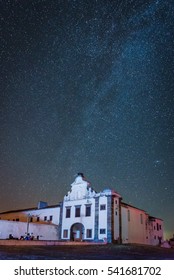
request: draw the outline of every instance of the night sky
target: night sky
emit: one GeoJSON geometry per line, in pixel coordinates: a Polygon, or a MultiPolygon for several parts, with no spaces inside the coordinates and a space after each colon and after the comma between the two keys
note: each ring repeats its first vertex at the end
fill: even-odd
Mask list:
{"type": "Polygon", "coordinates": [[[114,189],[122,196],[124,201],[145,210],[152,215],[164,219],[166,236],[172,237],[174,230],[174,58],[174,1],[122,0],[29,0],[0,0],[1,19],[1,33],[0,54],[1,58],[0,133],[0,211],[31,207],[35,207],[39,200],[47,201],[50,205],[59,203],[68,191],[76,173],[81,171],[91,183],[93,188],[98,192],[107,187],[114,189]]]}

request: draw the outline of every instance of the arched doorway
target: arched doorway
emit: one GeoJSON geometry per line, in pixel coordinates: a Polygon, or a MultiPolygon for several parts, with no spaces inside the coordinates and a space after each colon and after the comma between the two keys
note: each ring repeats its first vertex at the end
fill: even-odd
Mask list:
{"type": "Polygon", "coordinates": [[[72,225],[70,231],[70,240],[73,241],[82,241],[83,239],[84,232],[84,228],[83,224],[79,223],[76,223],[72,225]]]}

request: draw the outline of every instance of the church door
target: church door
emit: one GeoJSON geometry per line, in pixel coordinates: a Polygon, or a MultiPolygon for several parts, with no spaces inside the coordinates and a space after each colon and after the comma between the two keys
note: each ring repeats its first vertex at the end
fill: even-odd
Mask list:
{"type": "Polygon", "coordinates": [[[71,228],[71,241],[76,241],[78,242],[83,240],[84,228],[83,224],[79,223],[76,223],[72,225],[71,228]]]}

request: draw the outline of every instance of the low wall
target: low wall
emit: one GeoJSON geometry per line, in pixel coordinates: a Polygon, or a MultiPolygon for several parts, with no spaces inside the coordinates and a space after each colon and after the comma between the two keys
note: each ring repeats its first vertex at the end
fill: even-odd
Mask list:
{"type": "Polygon", "coordinates": [[[9,238],[10,233],[14,238],[16,238],[20,239],[21,236],[25,236],[25,235],[27,231],[27,226],[28,228],[28,232],[32,234],[35,238],[39,237],[39,240],[58,240],[58,226],[56,225],[49,224],[49,225],[33,223],[30,223],[28,224],[24,222],[8,221],[4,220],[0,220],[0,239],[5,239],[9,238]]]}
{"type": "Polygon", "coordinates": [[[77,245],[81,246],[92,245],[105,245],[106,243],[86,242],[72,242],[66,241],[68,242],[54,241],[49,240],[51,241],[44,240],[46,241],[34,240],[27,240],[29,241],[23,240],[0,240],[0,246],[51,246],[68,245],[77,245]]]}

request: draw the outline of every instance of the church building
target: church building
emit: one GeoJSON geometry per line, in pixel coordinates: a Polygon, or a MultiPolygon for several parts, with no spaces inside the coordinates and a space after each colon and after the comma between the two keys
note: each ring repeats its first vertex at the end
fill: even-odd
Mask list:
{"type": "Polygon", "coordinates": [[[0,213],[0,239],[7,238],[7,234],[9,232],[19,238],[20,236],[30,232],[41,240],[76,241],[118,243],[134,243],[156,245],[163,241],[163,221],[158,218],[150,216],[146,211],[123,202],[120,194],[113,190],[108,188],[98,193],[92,188],[90,182],[87,181],[82,173],[78,173],[74,181],[71,185],[71,189],[64,198],[62,202],[57,205],[52,206],[48,206],[47,203],[41,202],[39,203],[37,208],[10,211],[6,212],[0,213]]]}

